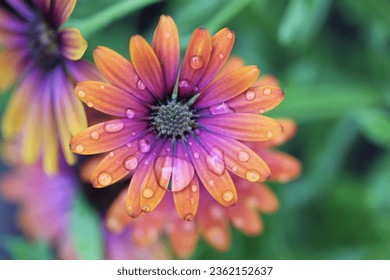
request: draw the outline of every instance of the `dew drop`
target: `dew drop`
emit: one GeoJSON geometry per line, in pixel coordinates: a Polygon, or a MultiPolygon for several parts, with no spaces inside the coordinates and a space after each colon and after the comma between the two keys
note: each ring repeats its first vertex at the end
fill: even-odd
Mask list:
{"type": "Polygon", "coordinates": [[[227,103],[223,102],[221,104],[215,105],[209,107],[209,110],[211,114],[216,115],[230,113],[234,112],[234,111],[227,103]]]}
{"type": "Polygon", "coordinates": [[[198,190],[198,186],[196,185],[192,185],[191,187],[191,191],[194,193],[196,193],[198,190]]]}
{"type": "Polygon", "coordinates": [[[266,95],[270,95],[272,92],[273,91],[269,88],[265,88],[263,92],[265,96],[266,95]]]}
{"type": "Polygon", "coordinates": [[[269,139],[270,138],[273,136],[273,132],[269,131],[268,131],[266,135],[269,139]]]}
{"type": "Polygon", "coordinates": [[[125,145],[129,148],[133,147],[132,146],[132,144],[130,143],[128,143],[125,145]]]}
{"type": "Polygon", "coordinates": [[[144,139],[141,139],[138,144],[139,148],[139,149],[142,153],[146,153],[150,150],[151,146],[150,146],[149,142],[144,139]]]}
{"type": "Polygon", "coordinates": [[[76,153],[82,153],[85,149],[84,145],[80,144],[79,144],[77,145],[76,145],[74,150],[75,150],[76,153]]]}
{"type": "Polygon", "coordinates": [[[86,92],[81,90],[78,91],[78,96],[81,98],[85,98],[86,96],[86,92]]]}
{"type": "Polygon", "coordinates": [[[87,106],[91,108],[94,107],[94,103],[90,101],[88,103],[87,101],[87,106]]]}
{"type": "Polygon", "coordinates": [[[200,129],[196,129],[194,130],[195,134],[200,135],[201,133],[200,129]]]}
{"type": "Polygon", "coordinates": [[[110,152],[109,155],[109,157],[113,158],[115,155],[115,153],[114,152],[110,152]]]}
{"type": "Polygon", "coordinates": [[[190,58],[190,64],[191,68],[195,70],[200,69],[203,65],[203,60],[201,56],[195,55],[190,58]]]}
{"type": "Polygon", "coordinates": [[[211,154],[209,154],[206,158],[206,164],[209,170],[215,174],[220,176],[221,175],[223,174],[225,170],[225,166],[223,156],[223,152],[219,148],[215,147],[211,150],[211,154]]]}
{"type": "Polygon", "coordinates": [[[124,127],[124,123],[120,120],[112,120],[114,121],[109,121],[104,124],[104,130],[108,133],[115,133],[121,131],[124,127]]]}
{"type": "Polygon", "coordinates": [[[98,140],[100,137],[100,135],[98,131],[92,131],[90,134],[90,138],[94,140],[98,140]]]}
{"type": "Polygon", "coordinates": [[[249,180],[251,182],[255,182],[259,181],[259,180],[261,177],[258,171],[254,170],[250,170],[246,172],[246,176],[247,180],[249,180]]]}
{"type": "Polygon", "coordinates": [[[235,165],[232,169],[233,172],[237,172],[238,171],[238,167],[236,166],[235,165]]]}
{"type": "Polygon", "coordinates": [[[193,92],[198,92],[199,88],[198,87],[194,87],[193,90],[193,92]]]}
{"type": "Polygon", "coordinates": [[[210,186],[214,186],[215,185],[215,181],[214,180],[210,180],[209,183],[210,186]]]}
{"type": "Polygon", "coordinates": [[[138,161],[136,157],[134,156],[131,156],[127,157],[124,161],[124,165],[125,169],[129,170],[130,171],[134,170],[137,166],[138,165],[138,161]]]}
{"type": "Polygon", "coordinates": [[[191,199],[189,200],[191,205],[194,205],[195,204],[195,200],[193,198],[189,198],[191,199]]]}
{"type": "Polygon", "coordinates": [[[189,86],[189,82],[187,80],[183,80],[179,82],[179,88],[188,88],[189,86]]]}
{"type": "Polygon", "coordinates": [[[100,85],[100,89],[104,89],[106,87],[104,85],[100,85]]]}
{"type": "Polygon", "coordinates": [[[226,39],[230,39],[229,40],[233,38],[233,33],[230,31],[229,31],[226,36],[228,38],[226,39]]]}
{"type": "Polygon", "coordinates": [[[219,56],[220,59],[224,59],[224,54],[220,53],[219,56]]]}
{"type": "Polygon", "coordinates": [[[200,156],[198,152],[194,152],[193,155],[195,159],[199,159],[200,156]]]}
{"type": "Polygon", "coordinates": [[[108,186],[112,182],[112,178],[110,174],[106,172],[102,172],[98,177],[98,181],[100,185],[104,186],[108,186]]]}
{"type": "Polygon", "coordinates": [[[193,143],[190,141],[188,142],[189,146],[192,146],[193,143]]]}
{"type": "Polygon", "coordinates": [[[164,32],[166,33],[164,34],[166,38],[168,38],[172,35],[168,32],[164,32]]]}
{"type": "Polygon", "coordinates": [[[136,86],[139,90],[144,90],[146,87],[142,80],[138,80],[136,86]]]}
{"type": "Polygon", "coordinates": [[[250,90],[249,89],[246,93],[246,95],[245,95],[247,100],[250,101],[254,100],[256,96],[256,93],[254,91],[250,90]]]}
{"type": "Polygon", "coordinates": [[[145,188],[143,192],[143,196],[146,198],[150,198],[152,197],[154,193],[152,189],[150,188],[145,188]]]}
{"type": "Polygon", "coordinates": [[[151,211],[151,208],[149,206],[145,205],[144,207],[143,205],[142,211],[146,213],[151,211]]]}
{"type": "Polygon", "coordinates": [[[192,214],[187,214],[184,218],[184,220],[188,221],[192,221],[194,217],[192,214]]]}
{"type": "Polygon", "coordinates": [[[263,109],[259,109],[259,113],[262,114],[266,111],[263,109]]]}
{"type": "Polygon", "coordinates": [[[131,135],[134,136],[136,135],[136,132],[131,132],[131,135]]]}
{"type": "Polygon", "coordinates": [[[227,202],[231,201],[234,197],[234,194],[230,191],[225,191],[223,194],[223,200],[227,202]]]}
{"type": "Polygon", "coordinates": [[[240,151],[238,154],[238,159],[242,162],[246,162],[250,159],[250,155],[248,153],[244,151],[240,151]]]}
{"type": "Polygon", "coordinates": [[[127,109],[125,113],[126,113],[127,118],[132,119],[135,117],[135,113],[134,110],[130,109],[127,109]]]}

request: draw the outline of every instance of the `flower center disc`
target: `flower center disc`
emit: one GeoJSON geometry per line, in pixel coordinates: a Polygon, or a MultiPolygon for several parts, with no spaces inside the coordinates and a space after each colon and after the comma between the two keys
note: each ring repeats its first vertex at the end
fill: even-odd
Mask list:
{"type": "Polygon", "coordinates": [[[59,37],[55,28],[48,22],[43,19],[39,19],[31,24],[28,39],[28,47],[31,55],[35,63],[43,70],[49,71],[53,69],[60,61],[60,57],[59,37]]]}
{"type": "Polygon", "coordinates": [[[172,100],[165,105],[159,105],[152,108],[153,111],[151,125],[161,136],[176,137],[185,135],[187,133],[191,132],[195,125],[194,115],[187,103],[177,102],[176,100],[172,100]]]}

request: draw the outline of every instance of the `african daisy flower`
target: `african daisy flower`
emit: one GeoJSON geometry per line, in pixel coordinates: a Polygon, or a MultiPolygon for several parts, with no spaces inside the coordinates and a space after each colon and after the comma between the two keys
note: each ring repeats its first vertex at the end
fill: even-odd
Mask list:
{"type": "Polygon", "coordinates": [[[4,0],[0,4],[0,90],[5,90],[16,82],[17,86],[3,117],[2,124],[3,137],[7,140],[13,139],[18,135],[23,135],[22,148],[24,162],[31,164],[42,158],[43,165],[47,173],[51,174],[57,172],[60,145],[68,163],[73,164],[77,158],[69,150],[68,145],[72,136],[88,126],[82,103],[74,96],[73,91],[74,83],[87,79],[98,79],[98,74],[94,66],[85,61],[80,60],[88,45],[77,28],[70,28],[61,29],[62,24],[69,18],[76,4],[76,0],[4,0]]]}
{"type": "Polygon", "coordinates": [[[265,161],[240,141],[270,141],[281,134],[282,128],[278,122],[261,114],[280,103],[282,92],[279,87],[263,87],[253,86],[259,74],[259,69],[255,66],[242,67],[234,71],[220,72],[231,52],[235,36],[231,30],[224,28],[211,37],[207,29],[199,28],[193,32],[179,72],[180,49],[178,32],[174,22],[169,16],[162,16],[154,34],[152,47],[142,36],[136,35],[130,39],[130,52],[131,62],[108,48],[98,47],[94,52],[95,63],[102,74],[110,83],[88,81],[77,84],[75,91],[79,98],[89,106],[118,118],[95,125],[76,135],[71,142],[71,151],[80,154],[93,154],[109,152],[97,167],[91,177],[92,184],[97,188],[111,185],[129,174],[134,173],[128,189],[126,201],[128,214],[135,218],[143,212],[150,212],[159,204],[167,190],[171,190],[180,217],[190,221],[195,216],[199,201],[199,191],[201,184],[223,207],[237,204],[238,196],[230,172],[252,182],[259,182],[270,178],[270,170],[265,161]]]}
{"type": "MultiPolygon", "coordinates": [[[[107,213],[106,222],[108,228],[115,232],[123,232],[129,225],[133,226],[132,238],[137,245],[144,246],[156,242],[159,238],[166,236],[175,254],[182,258],[188,258],[196,247],[200,235],[214,248],[219,251],[226,251],[230,247],[231,241],[230,224],[247,235],[256,236],[262,232],[264,226],[259,212],[263,214],[273,213],[277,210],[279,205],[277,197],[269,187],[261,183],[253,183],[234,175],[232,178],[241,198],[235,206],[226,208],[216,203],[208,193],[204,191],[200,193],[199,211],[193,221],[184,221],[178,217],[173,209],[175,207],[171,197],[165,197],[155,211],[136,219],[129,217],[124,206],[124,202],[126,198],[126,191],[124,190],[111,206],[107,213]]],[[[278,121],[283,125],[283,134],[272,141],[272,143],[264,142],[251,143],[251,148],[261,156],[265,156],[270,164],[272,175],[271,180],[284,183],[293,180],[300,174],[301,166],[297,159],[283,152],[271,148],[281,145],[291,138],[296,133],[296,124],[292,120],[282,119],[278,121]]],[[[266,82],[262,78],[258,83],[266,82]]]]}

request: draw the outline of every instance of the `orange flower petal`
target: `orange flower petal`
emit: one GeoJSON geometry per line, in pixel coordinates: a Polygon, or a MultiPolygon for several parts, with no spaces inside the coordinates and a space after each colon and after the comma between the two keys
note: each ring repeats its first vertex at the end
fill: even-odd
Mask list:
{"type": "Polygon", "coordinates": [[[209,33],[206,29],[202,28],[198,28],[193,32],[185,55],[182,64],[179,81],[179,95],[183,97],[185,96],[192,90],[196,92],[199,90],[195,88],[205,72],[207,68],[209,62],[212,49],[212,43],[211,38],[209,33]]]}
{"type": "Polygon", "coordinates": [[[138,75],[135,70],[132,64],[125,58],[116,52],[110,49],[105,47],[99,46],[93,51],[94,60],[98,69],[111,84],[124,90],[128,92],[141,100],[148,102],[152,102],[154,99],[148,90],[140,80],[138,75]]]}
{"type": "Polygon", "coordinates": [[[228,250],[231,241],[230,238],[230,232],[228,220],[226,216],[225,211],[218,205],[210,203],[207,207],[200,207],[198,216],[197,217],[201,231],[208,243],[217,250],[223,252],[228,250]]]}
{"type": "Polygon", "coordinates": [[[79,133],[71,140],[70,145],[71,150],[75,153],[84,155],[101,153],[111,151],[127,144],[137,137],[139,133],[147,127],[147,123],[139,121],[120,119],[116,119],[92,126],[85,130],[79,133]]]}
{"type": "Polygon", "coordinates": [[[279,87],[279,82],[276,77],[275,77],[271,75],[263,75],[265,76],[261,76],[255,83],[254,86],[270,86],[279,87]]]}
{"type": "Polygon", "coordinates": [[[139,246],[149,246],[157,241],[165,223],[164,224],[165,220],[161,213],[156,213],[154,212],[138,218],[137,223],[133,226],[132,238],[135,244],[139,246]]]}
{"type": "Polygon", "coordinates": [[[71,60],[78,60],[82,57],[86,50],[88,45],[87,42],[82,36],[79,30],[75,28],[67,28],[63,30],[62,30],[60,35],[61,37],[62,45],[62,49],[61,51],[64,56],[65,57],[71,60]]]}
{"type": "Polygon", "coordinates": [[[197,100],[197,108],[204,108],[212,105],[217,104],[235,97],[249,88],[256,80],[260,72],[260,70],[255,66],[247,66],[229,73],[224,76],[216,82],[206,90],[202,91],[201,94],[197,100]]]}
{"type": "Polygon", "coordinates": [[[264,149],[258,152],[261,157],[266,161],[269,166],[271,170],[271,176],[270,180],[276,181],[278,182],[285,183],[294,179],[298,177],[301,172],[301,164],[299,160],[292,156],[286,153],[274,150],[268,150],[264,149]]]}
{"type": "Polygon", "coordinates": [[[199,124],[209,130],[225,136],[239,140],[248,141],[268,141],[274,139],[282,134],[282,126],[278,122],[271,118],[259,115],[244,113],[231,113],[225,114],[215,115],[209,118],[203,118],[199,120],[199,124]]]}
{"type": "MultiPolygon", "coordinates": [[[[91,176],[91,182],[95,188],[100,188],[105,187],[113,184],[123,178],[131,172],[133,172],[137,167],[139,162],[141,162],[145,154],[140,152],[139,147],[139,139],[132,141],[124,146],[114,150],[104,157],[104,158],[96,167],[93,172],[91,176]]],[[[143,138],[142,137],[143,141],[151,141],[154,135],[150,134],[143,138]]]]}
{"type": "Polygon", "coordinates": [[[182,190],[177,192],[173,192],[173,197],[177,212],[180,218],[189,221],[193,220],[196,214],[198,209],[199,199],[199,182],[197,176],[194,176],[191,182],[186,188],[182,190]]]}
{"type": "Polygon", "coordinates": [[[14,83],[19,76],[22,68],[21,63],[22,58],[19,53],[6,50],[2,51],[0,51],[0,91],[3,91],[7,89],[14,84],[14,83]]]}
{"type": "Polygon", "coordinates": [[[205,150],[201,145],[198,140],[191,138],[189,140],[189,148],[192,154],[192,161],[196,170],[198,176],[210,194],[222,205],[228,207],[236,204],[238,199],[237,193],[235,187],[231,178],[224,165],[220,164],[218,158],[217,160],[215,156],[208,153],[205,150]]]}
{"type": "Polygon", "coordinates": [[[229,170],[242,178],[252,182],[256,182],[268,180],[271,174],[270,169],[264,160],[257,155],[256,153],[240,142],[235,140],[226,138],[202,131],[201,137],[202,141],[212,156],[216,161],[216,166],[226,166],[229,170]]]}
{"type": "Polygon", "coordinates": [[[279,206],[279,204],[278,199],[275,194],[270,188],[265,185],[261,184],[258,184],[258,186],[254,186],[255,191],[258,193],[253,196],[257,198],[258,202],[258,208],[261,212],[266,213],[273,213],[278,210],[279,206]]]}
{"type": "Polygon", "coordinates": [[[151,93],[159,99],[162,100],[164,99],[164,85],[163,74],[161,66],[159,61],[155,53],[152,48],[148,43],[143,37],[139,35],[131,36],[130,43],[130,55],[135,69],[144,85],[149,89],[151,93]]]}
{"type": "Polygon", "coordinates": [[[262,114],[275,108],[281,103],[284,98],[284,94],[281,88],[277,87],[265,86],[260,87],[250,87],[247,91],[242,93],[234,98],[226,102],[228,106],[234,110],[235,112],[246,113],[262,114]]]}
{"type": "MultiPolygon", "coordinates": [[[[297,130],[297,126],[296,122],[290,119],[277,119],[277,120],[283,128],[283,133],[276,138],[270,141],[265,142],[260,146],[265,147],[272,147],[279,146],[285,143],[289,140],[296,134],[297,130]]],[[[254,147],[256,147],[258,143],[253,143],[254,147]]]]}
{"type": "Polygon", "coordinates": [[[52,4],[53,18],[57,25],[57,27],[61,26],[62,24],[66,22],[72,13],[74,9],[76,4],[76,0],[52,0],[51,6],[52,4]]]}
{"type": "Polygon", "coordinates": [[[30,106],[31,101],[37,86],[37,82],[40,78],[39,72],[35,71],[26,76],[26,77],[17,88],[11,98],[3,116],[2,125],[2,131],[4,139],[10,139],[14,137],[20,130],[26,118],[28,110],[30,106]]]}
{"type": "Polygon", "coordinates": [[[172,18],[168,16],[162,15],[158,24],[155,31],[153,39],[153,48],[160,62],[162,69],[164,77],[165,85],[165,92],[170,93],[172,92],[176,82],[178,71],[179,62],[180,56],[180,47],[179,36],[177,28],[175,23],[172,18]]]}
{"type": "Polygon", "coordinates": [[[180,258],[186,259],[189,258],[192,253],[195,249],[198,242],[198,234],[196,225],[196,221],[184,221],[177,218],[173,220],[175,221],[170,222],[167,231],[170,244],[175,254],[180,258]]]}
{"type": "Polygon", "coordinates": [[[175,192],[180,191],[187,187],[191,182],[194,176],[195,171],[190,159],[189,159],[187,151],[181,141],[179,140],[176,145],[176,153],[173,162],[172,171],[171,190],[175,192]]]}
{"type": "Polygon", "coordinates": [[[221,70],[218,75],[217,78],[220,78],[234,71],[244,67],[245,65],[244,61],[240,57],[236,56],[231,56],[233,57],[230,57],[221,70]]]}
{"type": "Polygon", "coordinates": [[[126,211],[125,203],[127,194],[127,190],[125,188],[118,196],[112,204],[108,210],[107,215],[105,219],[105,223],[108,229],[113,232],[115,233],[119,233],[123,231],[128,225],[134,221],[134,219],[129,216],[126,211]]]}
{"type": "Polygon", "coordinates": [[[251,209],[244,204],[240,202],[234,207],[226,209],[231,220],[234,226],[241,231],[249,235],[257,235],[261,233],[263,229],[263,224],[258,212],[257,213],[257,209],[251,209]]]}
{"type": "Polygon", "coordinates": [[[127,92],[115,86],[97,81],[87,81],[76,84],[75,92],[82,101],[87,104],[87,106],[108,114],[121,117],[127,117],[130,119],[141,117],[149,112],[148,108],[141,103],[142,102],[127,92]]]}
{"type": "Polygon", "coordinates": [[[207,84],[214,79],[221,69],[227,60],[229,56],[234,44],[235,38],[234,32],[227,28],[224,28],[215,34],[212,38],[212,50],[207,68],[205,72],[202,77],[198,83],[199,91],[203,89],[207,84]]]}

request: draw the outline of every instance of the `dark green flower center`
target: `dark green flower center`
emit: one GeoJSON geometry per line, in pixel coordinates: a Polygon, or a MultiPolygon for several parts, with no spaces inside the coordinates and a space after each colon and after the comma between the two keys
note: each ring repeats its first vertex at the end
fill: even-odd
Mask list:
{"type": "Polygon", "coordinates": [[[176,100],[172,100],[165,104],[160,105],[152,107],[151,125],[159,135],[169,137],[180,137],[192,131],[196,126],[195,116],[193,112],[187,103],[183,102],[177,102],[176,100]]]}
{"type": "Polygon", "coordinates": [[[38,67],[45,71],[49,71],[59,64],[61,59],[59,34],[57,32],[56,28],[44,19],[39,18],[39,19],[31,23],[30,28],[28,35],[28,46],[30,54],[33,60],[38,67]]]}

